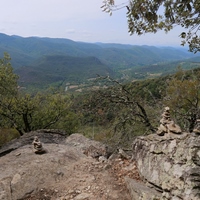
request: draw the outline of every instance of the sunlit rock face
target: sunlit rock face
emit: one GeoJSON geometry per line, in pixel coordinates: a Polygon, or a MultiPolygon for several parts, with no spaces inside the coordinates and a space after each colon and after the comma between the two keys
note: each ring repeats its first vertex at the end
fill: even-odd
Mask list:
{"type": "MultiPolygon", "coordinates": [[[[200,137],[196,134],[183,133],[181,134],[165,134],[164,136],[160,136],[156,134],[148,135],[150,136],[138,137],[133,143],[133,158],[136,162],[140,174],[145,183],[159,192],[161,196],[160,199],[193,200],[200,200],[200,137]]],[[[144,200],[146,198],[139,198],[144,200]]],[[[151,199],[150,196],[147,198],[151,199]]]]}

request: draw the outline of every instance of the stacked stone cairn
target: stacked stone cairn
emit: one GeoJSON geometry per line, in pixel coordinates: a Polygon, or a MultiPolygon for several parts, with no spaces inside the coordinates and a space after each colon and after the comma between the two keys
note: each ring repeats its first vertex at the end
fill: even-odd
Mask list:
{"type": "Polygon", "coordinates": [[[157,133],[158,135],[163,136],[167,133],[180,134],[182,133],[181,128],[176,124],[175,123],[171,118],[170,115],[170,109],[169,107],[165,107],[163,114],[161,115],[162,117],[160,121],[160,126],[158,128],[157,133]]]}
{"type": "Polygon", "coordinates": [[[34,153],[39,154],[41,154],[45,153],[45,149],[43,148],[42,144],[39,140],[38,136],[35,136],[34,139],[33,143],[32,141],[34,153]]]}

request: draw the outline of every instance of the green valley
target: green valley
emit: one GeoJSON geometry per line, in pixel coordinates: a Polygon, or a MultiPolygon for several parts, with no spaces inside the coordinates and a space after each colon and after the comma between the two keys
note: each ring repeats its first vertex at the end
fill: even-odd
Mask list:
{"type": "Polygon", "coordinates": [[[90,43],[76,42],[68,39],[48,38],[31,37],[25,38],[17,36],[9,36],[4,34],[0,34],[0,54],[7,52],[12,58],[11,63],[15,71],[20,77],[19,82],[20,86],[32,91],[34,89],[39,90],[47,88],[51,86],[56,87],[65,87],[65,84],[69,83],[73,85],[87,84],[91,85],[91,82],[97,75],[104,76],[108,75],[122,81],[129,81],[155,77],[157,76],[175,72],[176,68],[180,65],[184,68],[193,68],[198,66],[198,58],[192,54],[183,49],[168,47],[142,46],[119,44],[90,43]],[[186,67],[180,63],[187,63],[186,67]]]}

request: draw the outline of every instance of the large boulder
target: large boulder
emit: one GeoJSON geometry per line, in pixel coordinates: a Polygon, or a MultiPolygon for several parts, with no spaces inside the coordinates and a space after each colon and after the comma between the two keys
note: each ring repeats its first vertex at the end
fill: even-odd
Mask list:
{"type": "Polygon", "coordinates": [[[74,164],[82,159],[84,159],[82,154],[74,149],[61,144],[45,144],[45,148],[48,149],[48,153],[39,155],[34,153],[31,145],[26,145],[15,150],[5,156],[1,157],[0,162],[0,171],[1,169],[0,178],[0,200],[15,200],[24,198],[35,191],[39,189],[45,188],[49,188],[52,184],[56,184],[56,182],[67,179],[67,177],[70,177],[70,170],[66,170],[67,168],[69,169],[73,168],[74,164]]]}
{"type": "MultiPolygon", "coordinates": [[[[0,200],[15,200],[28,198],[32,194],[36,193],[38,191],[51,188],[58,190],[61,188],[65,191],[67,187],[74,187],[72,179],[76,176],[78,176],[79,171],[74,170],[77,168],[81,171],[81,167],[84,167],[88,170],[90,163],[94,161],[87,156],[82,152],[90,146],[93,145],[98,149],[99,148],[103,149],[104,147],[101,143],[93,141],[84,137],[82,134],[74,134],[67,137],[64,133],[57,130],[41,130],[28,133],[21,137],[10,142],[3,146],[0,150],[0,200]],[[46,152],[40,154],[36,154],[32,143],[37,134],[46,152]],[[67,183],[71,180],[72,185],[67,183]]],[[[85,172],[80,172],[80,179],[83,178],[85,172]]],[[[88,171],[86,171],[86,176],[90,176],[88,171]]]]}
{"type": "Polygon", "coordinates": [[[48,130],[41,130],[28,133],[22,137],[11,142],[3,146],[0,150],[0,200],[55,200],[99,200],[106,199],[113,200],[117,199],[124,200],[130,200],[130,196],[122,180],[117,178],[122,176],[115,176],[114,173],[117,168],[124,168],[119,173],[129,174],[127,173],[133,174],[132,171],[135,165],[130,164],[130,169],[126,163],[122,163],[118,160],[118,164],[113,166],[105,157],[103,161],[100,161],[100,157],[106,153],[106,146],[99,142],[91,140],[80,134],[73,134],[67,137],[64,133],[58,131],[48,130]],[[45,151],[37,153],[36,154],[34,146],[32,143],[36,135],[41,143],[45,151]]]}
{"type": "MultiPolygon", "coordinates": [[[[145,184],[154,189],[161,194],[161,199],[180,200],[200,200],[200,137],[194,134],[184,133],[179,135],[173,134],[166,134],[163,136],[159,136],[156,134],[145,136],[141,136],[136,138],[133,143],[133,158],[136,162],[140,174],[145,184]]],[[[146,199],[142,198],[140,195],[140,199],[146,199]]]]}

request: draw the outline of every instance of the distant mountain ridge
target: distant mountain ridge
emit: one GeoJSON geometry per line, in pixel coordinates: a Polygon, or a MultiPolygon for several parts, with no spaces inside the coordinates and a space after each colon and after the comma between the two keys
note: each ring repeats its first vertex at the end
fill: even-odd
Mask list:
{"type": "Polygon", "coordinates": [[[20,77],[20,81],[31,84],[50,84],[56,81],[75,81],[82,82],[95,76],[95,74],[106,75],[112,75],[120,69],[127,69],[159,63],[173,61],[181,60],[193,57],[193,54],[183,50],[169,47],[142,46],[119,44],[113,44],[76,42],[68,39],[52,38],[30,37],[26,38],[14,35],[10,36],[0,33],[0,54],[2,58],[4,52],[9,53],[12,59],[11,62],[15,71],[20,77]]]}
{"type": "Polygon", "coordinates": [[[152,64],[156,62],[169,61],[178,60],[187,58],[192,57],[191,53],[174,48],[164,47],[160,48],[152,46],[139,46],[133,45],[115,44],[93,43],[76,42],[68,39],[52,38],[28,37],[26,38],[18,36],[10,36],[0,33],[0,54],[6,51],[11,55],[13,62],[13,67],[15,68],[20,67],[24,65],[31,65],[33,61],[45,55],[64,55],[82,57],[92,56],[96,57],[110,67],[114,67],[118,65],[126,67],[128,66],[137,65],[152,64]]]}

